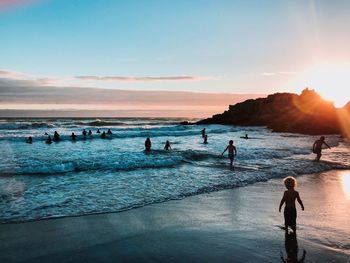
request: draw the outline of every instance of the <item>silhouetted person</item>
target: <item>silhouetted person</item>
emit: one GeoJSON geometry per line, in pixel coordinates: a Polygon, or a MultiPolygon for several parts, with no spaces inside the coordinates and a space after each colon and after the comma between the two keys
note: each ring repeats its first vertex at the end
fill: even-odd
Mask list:
{"type": "Polygon", "coordinates": [[[222,154],[223,155],[228,149],[228,154],[230,161],[230,166],[233,166],[233,162],[235,157],[237,154],[237,150],[233,143],[233,140],[231,140],[230,139],[229,144],[225,149],[222,154]]]}
{"type": "Polygon", "coordinates": [[[85,129],[83,129],[82,136],[83,134],[84,138],[86,137],[87,133],[85,129]]]}
{"type": "Polygon", "coordinates": [[[60,140],[60,136],[57,131],[54,132],[53,141],[55,141],[56,142],[60,140]]]}
{"type": "Polygon", "coordinates": [[[165,145],[164,149],[168,151],[169,150],[171,150],[171,146],[169,141],[167,140],[165,144],[165,145]]]}
{"type": "Polygon", "coordinates": [[[147,137],[147,139],[145,141],[145,149],[147,152],[151,151],[151,141],[149,137],[147,137]]]}
{"type": "Polygon", "coordinates": [[[32,137],[30,135],[26,141],[26,143],[27,143],[31,144],[32,142],[32,137]]]}
{"type": "Polygon", "coordinates": [[[71,138],[74,142],[76,139],[76,134],[75,136],[74,132],[72,132],[71,137],[71,138]]]}
{"type": "Polygon", "coordinates": [[[97,134],[101,133],[99,129],[98,129],[96,133],[99,133],[97,134]]]}
{"type": "Polygon", "coordinates": [[[249,139],[248,134],[245,134],[245,138],[244,136],[245,139],[249,139]]]}
{"type": "Polygon", "coordinates": [[[208,137],[206,133],[204,137],[203,143],[206,144],[208,143],[208,137]]]}
{"type": "Polygon", "coordinates": [[[294,189],[296,185],[296,180],[293,176],[289,176],[284,179],[284,183],[287,189],[284,193],[279,206],[279,212],[281,212],[281,208],[285,202],[284,214],[285,226],[285,231],[289,232],[288,231],[288,227],[291,227],[294,233],[296,232],[296,223],[297,213],[295,205],[295,200],[297,200],[300,205],[302,210],[304,210],[304,206],[302,200],[301,200],[298,192],[294,189]]]}
{"type": "Polygon", "coordinates": [[[111,135],[112,133],[113,132],[109,129],[108,128],[107,134],[111,135]]]}
{"type": "Polygon", "coordinates": [[[205,136],[206,130],[204,127],[201,131],[202,138],[206,137],[205,136]]]}
{"type": "Polygon", "coordinates": [[[322,146],[325,145],[330,149],[332,148],[325,142],[325,137],[323,136],[321,136],[320,139],[315,141],[313,145],[313,153],[317,154],[316,155],[316,159],[314,160],[319,161],[322,155],[321,153],[322,151],[322,146]]]}
{"type": "Polygon", "coordinates": [[[91,136],[92,135],[92,131],[90,130],[89,129],[88,135],[91,136]]]}
{"type": "Polygon", "coordinates": [[[104,130],[101,135],[101,138],[105,139],[106,138],[106,134],[104,130]]]}
{"type": "Polygon", "coordinates": [[[47,144],[51,144],[52,143],[51,136],[49,135],[46,141],[47,144]]]}
{"type": "Polygon", "coordinates": [[[303,263],[305,260],[306,255],[306,251],[304,249],[301,259],[298,259],[298,245],[297,240],[296,233],[292,232],[291,233],[285,232],[285,249],[287,254],[287,258],[285,260],[282,254],[281,257],[282,262],[287,263],[303,263]]]}
{"type": "Polygon", "coordinates": [[[47,131],[46,133],[45,131],[44,135],[48,135],[47,131]]]}

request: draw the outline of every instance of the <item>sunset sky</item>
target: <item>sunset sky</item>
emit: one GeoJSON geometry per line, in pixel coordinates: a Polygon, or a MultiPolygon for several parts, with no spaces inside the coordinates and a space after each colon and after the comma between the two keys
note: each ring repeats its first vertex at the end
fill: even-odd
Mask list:
{"type": "Polygon", "coordinates": [[[349,32],[350,18],[350,1],[342,0],[329,1],[295,0],[291,1],[269,0],[263,1],[185,0],[181,1],[155,0],[102,1],[84,0],[0,0],[0,109],[45,109],[122,110],[126,111],[139,110],[197,110],[206,109],[205,115],[226,109],[228,105],[246,98],[282,91],[299,92],[307,86],[316,89],[327,99],[333,100],[338,107],[350,100],[350,36],[349,32]],[[93,99],[106,96],[105,88],[132,92],[122,100],[93,99]],[[183,96],[203,98],[203,103],[187,101],[183,96]],[[217,95],[215,102],[210,100],[212,95],[206,93],[226,93],[217,95]],[[184,103],[169,102],[168,97],[188,102],[184,103]],[[242,98],[231,94],[248,94],[242,98]]]}

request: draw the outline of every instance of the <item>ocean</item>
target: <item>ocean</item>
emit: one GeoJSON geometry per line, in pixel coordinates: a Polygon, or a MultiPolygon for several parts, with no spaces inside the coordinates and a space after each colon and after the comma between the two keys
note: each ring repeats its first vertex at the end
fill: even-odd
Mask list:
{"type": "Polygon", "coordinates": [[[328,135],[325,140],[332,146],[331,150],[323,150],[322,162],[314,162],[315,155],[311,153],[312,144],[319,136],[284,133],[275,133],[265,127],[246,127],[215,125],[179,125],[185,119],[175,118],[171,119],[157,118],[47,119],[0,119],[0,219],[1,223],[21,222],[51,218],[123,211],[129,209],[205,193],[244,186],[273,178],[282,178],[290,175],[295,176],[331,170],[350,169],[350,142],[337,135],[328,135]],[[223,158],[221,154],[232,138],[238,152],[234,169],[230,168],[227,152],[223,158]],[[52,136],[55,130],[60,134],[61,141],[45,144],[46,132],[52,136]],[[150,136],[153,150],[149,153],[144,152],[144,140],[150,136]],[[103,140],[96,130],[105,131],[110,128],[113,133],[103,140]],[[205,128],[208,135],[208,144],[204,144],[200,131],[205,128]],[[82,129],[91,130],[94,135],[83,138],[82,129]],[[164,144],[168,139],[171,143],[172,151],[164,151],[164,144]],[[76,141],[72,141],[69,135],[73,132],[78,136],[76,141]],[[29,144],[25,142],[28,136],[33,136],[33,143],[29,144]],[[246,133],[250,136],[249,140],[241,139],[246,133]]]}

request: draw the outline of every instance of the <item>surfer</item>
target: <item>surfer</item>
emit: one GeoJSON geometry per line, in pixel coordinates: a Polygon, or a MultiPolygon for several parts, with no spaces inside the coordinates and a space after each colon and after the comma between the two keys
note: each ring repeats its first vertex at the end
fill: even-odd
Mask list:
{"type": "Polygon", "coordinates": [[[168,151],[169,150],[171,150],[171,146],[169,141],[167,140],[165,144],[165,145],[164,149],[168,151]]]}
{"type": "Polygon", "coordinates": [[[246,135],[239,138],[245,139],[249,139],[248,134],[244,134],[246,135]]]}
{"type": "Polygon", "coordinates": [[[321,153],[322,151],[322,146],[325,145],[330,149],[332,148],[325,142],[325,137],[323,136],[321,136],[320,139],[316,140],[313,145],[313,153],[317,154],[316,155],[316,159],[314,160],[319,161],[322,155],[321,153]]]}
{"type": "Polygon", "coordinates": [[[150,152],[151,150],[151,141],[149,137],[147,137],[147,139],[145,141],[145,151],[150,152]]]}
{"type": "Polygon", "coordinates": [[[111,135],[112,133],[113,132],[109,129],[108,128],[107,134],[111,135]]]}
{"type": "Polygon", "coordinates": [[[96,133],[98,134],[101,133],[99,129],[98,128],[96,133]]]}
{"type": "Polygon", "coordinates": [[[229,144],[226,148],[222,153],[221,155],[223,155],[228,149],[228,154],[230,161],[230,166],[233,166],[234,157],[237,155],[237,150],[235,146],[233,144],[233,140],[231,140],[230,139],[229,144]]]}

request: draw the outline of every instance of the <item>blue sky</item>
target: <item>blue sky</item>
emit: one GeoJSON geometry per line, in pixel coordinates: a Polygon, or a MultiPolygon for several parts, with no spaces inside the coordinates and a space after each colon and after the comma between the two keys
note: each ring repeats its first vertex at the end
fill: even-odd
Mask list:
{"type": "Polygon", "coordinates": [[[349,32],[350,18],[350,1],[274,0],[239,1],[229,0],[182,0],[173,1],[163,0],[129,0],[125,1],[109,0],[98,1],[90,0],[44,0],[20,1],[15,5],[9,4],[10,0],[5,0],[0,9],[0,70],[12,73],[7,75],[23,74],[30,79],[47,79],[48,84],[58,86],[74,86],[123,89],[158,90],[179,90],[203,92],[256,93],[269,93],[279,91],[299,91],[310,84],[305,77],[306,73],[323,64],[342,65],[350,63],[350,36],[349,32]],[[91,76],[92,78],[77,79],[77,76],[91,76]],[[150,78],[145,81],[138,78],[150,78]]]}

